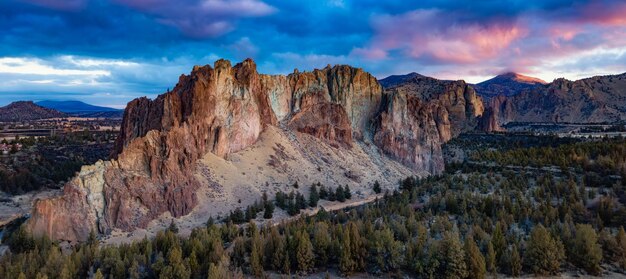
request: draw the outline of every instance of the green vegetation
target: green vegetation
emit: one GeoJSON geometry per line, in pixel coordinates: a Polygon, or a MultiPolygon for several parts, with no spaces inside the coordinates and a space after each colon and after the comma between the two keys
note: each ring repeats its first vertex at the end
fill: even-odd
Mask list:
{"type": "Polygon", "coordinates": [[[82,165],[92,164],[99,160],[108,158],[111,152],[115,136],[113,132],[97,132],[81,131],[46,137],[25,137],[6,143],[10,144],[19,143],[23,146],[21,151],[12,150],[11,155],[0,156],[0,191],[15,195],[46,188],[60,188],[60,183],[68,181],[78,171],[82,165]]]}
{"type": "MultiPolygon", "coordinates": [[[[18,278],[22,273],[27,279],[45,275],[51,278],[98,276],[120,278],[171,278],[175,274],[180,278],[239,278],[245,274],[260,278],[270,273],[286,274],[337,273],[348,275],[364,272],[387,277],[408,275],[423,278],[485,278],[496,272],[512,276],[524,274],[555,275],[573,267],[588,274],[599,274],[608,267],[624,273],[626,265],[626,234],[622,226],[626,221],[626,210],[624,206],[624,180],[617,176],[610,184],[588,184],[585,175],[603,165],[602,171],[615,173],[624,167],[624,157],[617,156],[626,150],[624,142],[606,141],[612,149],[603,152],[600,143],[588,142],[556,147],[536,147],[533,152],[514,149],[503,151],[481,151],[485,156],[472,158],[472,163],[450,167],[447,173],[422,179],[410,177],[400,181],[397,191],[387,193],[375,202],[354,208],[332,212],[322,210],[313,216],[306,216],[273,226],[258,226],[251,222],[238,226],[272,204],[295,215],[316,200],[314,193],[307,199],[299,193],[277,193],[273,202],[265,198],[244,210],[234,210],[222,225],[217,225],[210,219],[206,228],[197,228],[186,238],[177,236],[172,229],[159,233],[155,238],[124,245],[98,247],[93,240],[75,247],[68,253],[61,253],[59,246],[45,239],[34,239],[22,230],[15,232],[8,240],[12,253],[0,259],[0,278],[18,278]],[[572,151],[582,158],[565,160],[565,171],[544,167],[572,155],[572,151]],[[500,159],[510,167],[495,167],[489,163],[500,159]],[[537,163],[535,168],[510,168],[537,163]]],[[[317,184],[312,186],[322,200],[348,198],[349,189],[343,186],[333,189],[317,184]]]]}

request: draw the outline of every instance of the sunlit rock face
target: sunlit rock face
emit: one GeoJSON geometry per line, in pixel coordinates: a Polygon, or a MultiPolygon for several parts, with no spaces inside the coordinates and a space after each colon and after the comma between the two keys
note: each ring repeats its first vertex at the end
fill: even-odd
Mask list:
{"type": "Polygon", "coordinates": [[[86,239],[91,231],[105,235],[115,228],[127,231],[145,227],[152,220],[165,213],[178,217],[188,214],[197,204],[196,191],[202,186],[194,172],[197,160],[210,153],[225,158],[254,144],[267,127],[274,126],[296,133],[309,134],[321,143],[339,149],[352,149],[356,141],[374,144],[381,152],[415,170],[436,173],[443,171],[441,144],[462,132],[475,126],[483,108],[479,98],[464,82],[441,81],[420,76],[385,90],[373,76],[363,70],[347,66],[335,66],[309,72],[295,72],[286,76],[258,74],[254,61],[248,59],[233,66],[227,60],[217,60],[213,66],[196,66],[189,75],[182,75],[174,89],[152,100],[141,98],[131,101],[125,111],[121,129],[111,160],[84,167],[78,175],[64,187],[64,196],[37,201],[27,227],[37,235],[46,234],[57,240],[80,241],[86,239]]]}

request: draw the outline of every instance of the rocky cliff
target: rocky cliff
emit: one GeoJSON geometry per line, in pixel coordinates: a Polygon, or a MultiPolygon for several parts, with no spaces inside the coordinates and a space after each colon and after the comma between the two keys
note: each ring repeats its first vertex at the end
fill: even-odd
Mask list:
{"type": "Polygon", "coordinates": [[[478,123],[478,117],[482,115],[484,110],[482,102],[473,89],[463,81],[444,81],[415,74],[408,78],[385,89],[385,96],[380,113],[375,124],[376,129],[374,139],[377,145],[387,154],[418,169],[425,169],[432,173],[442,172],[444,164],[441,149],[441,144],[464,131],[475,129],[478,123]]]}
{"type": "MultiPolygon", "coordinates": [[[[335,66],[309,72],[295,72],[286,76],[258,74],[253,60],[246,60],[234,66],[225,60],[219,60],[212,66],[195,66],[190,75],[182,75],[174,89],[152,100],[141,98],[131,101],[126,108],[120,134],[110,161],[84,167],[78,175],[64,187],[64,196],[37,202],[27,226],[36,234],[47,234],[54,239],[71,241],[84,240],[92,230],[103,235],[113,230],[129,231],[147,226],[150,221],[164,214],[178,217],[189,214],[198,204],[198,192],[209,184],[219,188],[214,170],[229,165],[226,160],[233,154],[248,154],[261,135],[271,127],[273,135],[284,133],[271,149],[278,153],[271,155],[267,166],[257,166],[253,171],[279,173],[286,172],[289,160],[301,157],[304,165],[317,165],[317,170],[339,168],[344,171],[323,176],[325,180],[340,176],[339,181],[360,182],[360,176],[350,169],[355,163],[360,166],[356,172],[379,167],[371,172],[394,179],[405,173],[404,168],[385,161],[377,150],[408,166],[415,172],[440,173],[443,169],[441,144],[461,132],[476,125],[476,117],[482,113],[482,104],[472,89],[463,82],[440,81],[420,76],[385,91],[374,77],[363,70],[347,66],[335,66]],[[287,155],[284,150],[286,144],[301,155],[287,155]],[[291,133],[306,135],[312,139],[292,137],[291,133]],[[216,165],[211,160],[223,162],[216,165]],[[276,132],[276,127],[285,132],[276,132]],[[395,169],[386,169],[393,164],[395,169]]],[[[303,173],[304,178],[315,177],[314,173],[303,173]]],[[[277,178],[266,174],[268,180],[277,178]]],[[[259,155],[251,155],[254,162],[259,155]]]]}
{"type": "Polygon", "coordinates": [[[511,122],[539,122],[562,123],[610,123],[626,120],[626,74],[607,76],[600,76],[574,81],[563,79],[558,79],[549,84],[532,88],[510,97],[502,95],[492,98],[488,104],[490,118],[485,120],[484,129],[488,131],[500,129],[504,125],[511,122]]]}

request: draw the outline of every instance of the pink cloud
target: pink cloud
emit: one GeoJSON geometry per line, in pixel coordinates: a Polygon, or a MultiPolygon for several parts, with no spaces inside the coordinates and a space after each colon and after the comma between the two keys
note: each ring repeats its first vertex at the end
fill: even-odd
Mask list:
{"type": "Polygon", "coordinates": [[[353,56],[362,57],[366,59],[373,60],[379,60],[387,58],[387,53],[385,50],[374,48],[355,48],[350,52],[350,56],[353,56]]]}
{"type": "Polygon", "coordinates": [[[578,19],[577,22],[597,24],[608,26],[626,26],[626,2],[607,3],[606,1],[593,1],[586,5],[581,7],[580,10],[581,15],[578,19]]]}
{"type": "Polygon", "coordinates": [[[525,28],[516,23],[496,22],[489,25],[474,22],[464,23],[454,23],[454,18],[449,15],[443,15],[439,10],[418,10],[396,16],[383,16],[373,20],[373,25],[376,32],[372,45],[380,51],[399,49],[412,58],[431,58],[441,62],[454,63],[471,63],[496,57],[505,50],[515,41],[527,35],[525,28]]]}

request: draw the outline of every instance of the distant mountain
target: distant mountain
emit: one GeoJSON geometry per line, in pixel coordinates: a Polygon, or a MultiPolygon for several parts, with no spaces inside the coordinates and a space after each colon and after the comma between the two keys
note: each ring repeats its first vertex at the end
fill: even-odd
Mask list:
{"type": "Polygon", "coordinates": [[[487,121],[484,126],[486,130],[496,130],[511,122],[586,123],[613,123],[626,121],[626,73],[618,75],[599,76],[573,81],[560,78],[548,84],[523,91],[518,94],[508,97],[502,95],[492,98],[488,104],[485,117],[487,121]]]}
{"type": "Polygon", "coordinates": [[[389,88],[406,82],[416,77],[426,77],[424,76],[414,72],[411,73],[403,75],[392,75],[385,78],[379,80],[379,83],[385,88],[389,88]]]}
{"type": "Polygon", "coordinates": [[[73,116],[86,117],[98,117],[115,118],[123,116],[123,110],[116,109],[108,107],[97,106],[89,104],[79,101],[63,101],[45,100],[35,103],[38,105],[48,108],[57,110],[68,114],[73,116]]]}
{"type": "Polygon", "coordinates": [[[34,120],[52,118],[63,117],[67,117],[68,115],[62,112],[52,109],[40,106],[36,104],[31,101],[18,101],[10,104],[4,107],[0,107],[0,122],[13,122],[34,120]]]}
{"type": "Polygon", "coordinates": [[[511,72],[502,74],[483,82],[474,85],[474,87],[479,96],[483,97],[486,101],[499,95],[503,95],[507,97],[513,96],[518,94],[525,90],[529,90],[547,84],[547,82],[537,78],[522,75],[516,73],[511,72]]]}

